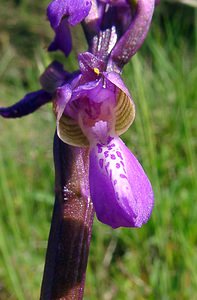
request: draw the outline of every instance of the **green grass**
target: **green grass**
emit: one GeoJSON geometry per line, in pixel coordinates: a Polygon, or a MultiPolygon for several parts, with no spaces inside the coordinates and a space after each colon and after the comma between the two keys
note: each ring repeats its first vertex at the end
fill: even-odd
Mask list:
{"type": "MultiPolygon", "coordinates": [[[[128,146],[141,162],[151,181],[155,192],[155,207],[150,221],[142,229],[123,229],[113,230],[95,220],[91,245],[84,299],[123,300],[132,299],[143,300],[195,300],[197,287],[197,214],[196,195],[197,191],[196,156],[196,138],[197,62],[195,56],[195,27],[187,34],[191,25],[180,21],[179,9],[172,22],[167,19],[160,31],[157,15],[145,46],[131,61],[125,68],[123,75],[136,103],[137,113],[135,122],[123,137],[128,146]]],[[[53,186],[54,176],[52,156],[52,146],[55,121],[51,111],[51,106],[47,105],[29,117],[16,120],[0,120],[0,251],[0,299],[21,300],[29,299],[34,300],[38,299],[53,203],[53,186]]],[[[33,61],[19,55],[15,44],[5,38],[8,44],[1,48],[0,77],[1,105],[10,104],[21,97],[28,91],[38,89],[37,78],[51,58],[37,44],[33,50],[33,61]]],[[[45,39],[49,37],[47,32],[45,39]]]]}

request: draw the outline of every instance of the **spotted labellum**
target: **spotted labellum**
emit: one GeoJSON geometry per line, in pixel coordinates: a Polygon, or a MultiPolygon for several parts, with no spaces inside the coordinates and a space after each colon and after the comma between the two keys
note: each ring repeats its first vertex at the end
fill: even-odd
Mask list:
{"type": "Polygon", "coordinates": [[[74,0],[53,0],[48,6],[47,15],[55,35],[54,39],[47,50],[52,51],[61,50],[67,57],[72,50],[71,27],[81,23],[89,47],[86,52],[78,54],[78,61],[79,69],[72,73],[67,72],[59,62],[51,63],[40,78],[42,88],[38,91],[27,94],[22,100],[12,106],[5,108],[0,108],[0,114],[6,118],[17,118],[31,113],[47,102],[52,102],[57,121],[57,135],[66,144],[81,148],[88,147],[89,151],[89,184],[90,194],[98,219],[102,222],[114,228],[122,226],[127,227],[140,227],[147,222],[151,214],[153,206],[153,193],[151,185],[141,165],[119,137],[130,127],[135,117],[135,106],[130,94],[121,77],[122,68],[138,50],[141,46],[148,32],[155,6],[155,0],[74,0]]]}

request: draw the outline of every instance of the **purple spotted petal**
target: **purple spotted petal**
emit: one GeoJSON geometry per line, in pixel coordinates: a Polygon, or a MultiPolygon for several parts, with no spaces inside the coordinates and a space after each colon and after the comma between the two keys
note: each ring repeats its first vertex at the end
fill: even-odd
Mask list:
{"type": "Polygon", "coordinates": [[[98,144],[91,148],[90,155],[90,167],[89,172],[90,190],[92,199],[98,219],[102,222],[114,228],[122,226],[127,227],[140,227],[148,221],[152,211],[154,198],[151,185],[143,169],[138,161],[121,140],[118,138],[111,138],[111,141],[106,145],[98,144]]]}
{"type": "Polygon", "coordinates": [[[1,107],[0,110],[0,115],[6,118],[19,118],[34,112],[36,110],[41,106],[52,100],[51,98],[52,98],[51,94],[43,90],[39,90],[39,91],[28,93],[25,97],[15,104],[11,106],[7,107],[1,107]]]}
{"type": "Polygon", "coordinates": [[[120,67],[118,68],[122,68],[137,51],[141,46],[148,32],[152,18],[154,10],[155,4],[155,0],[138,0],[135,15],[129,27],[118,42],[112,51],[111,56],[112,61],[120,67]]]}

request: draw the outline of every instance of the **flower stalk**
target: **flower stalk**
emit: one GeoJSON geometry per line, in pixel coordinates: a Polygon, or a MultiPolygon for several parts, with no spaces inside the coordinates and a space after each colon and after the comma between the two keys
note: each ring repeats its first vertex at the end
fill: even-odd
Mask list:
{"type": "Polygon", "coordinates": [[[55,133],[54,142],[55,183],[55,201],[47,250],[44,273],[42,284],[40,300],[64,299],[67,300],[72,299],[81,300],[83,296],[85,277],[92,227],[94,211],[89,192],[88,177],[88,148],[83,149],[65,145],[55,133]]]}

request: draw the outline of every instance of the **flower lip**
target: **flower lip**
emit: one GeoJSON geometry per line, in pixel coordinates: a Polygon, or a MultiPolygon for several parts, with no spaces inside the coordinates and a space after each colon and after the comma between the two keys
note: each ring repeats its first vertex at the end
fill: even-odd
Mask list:
{"type": "Polygon", "coordinates": [[[135,157],[118,137],[107,135],[108,137],[105,144],[99,143],[92,145],[90,152],[90,165],[89,170],[90,192],[97,216],[100,221],[114,228],[122,226],[127,227],[140,227],[147,222],[151,214],[153,208],[154,198],[151,185],[145,173],[140,164],[135,157]]]}

